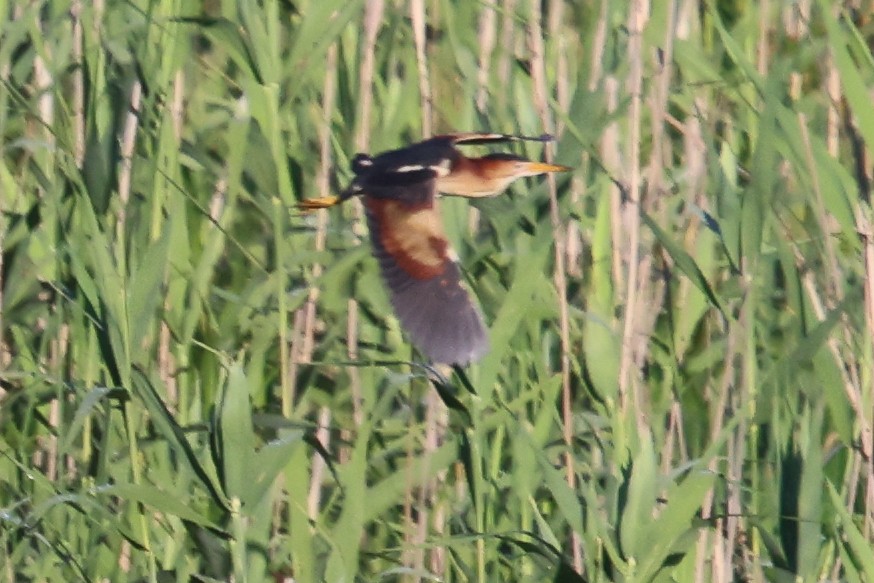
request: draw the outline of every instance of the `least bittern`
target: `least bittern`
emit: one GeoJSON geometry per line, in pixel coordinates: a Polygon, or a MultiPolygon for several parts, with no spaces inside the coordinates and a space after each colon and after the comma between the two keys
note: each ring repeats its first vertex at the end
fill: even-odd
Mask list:
{"type": "Polygon", "coordinates": [[[568,171],[569,167],[532,161],[508,153],[494,153],[478,158],[467,158],[455,145],[477,145],[515,141],[551,141],[551,136],[531,137],[486,133],[458,133],[438,136],[401,149],[385,152],[374,157],[364,154],[357,154],[351,163],[355,177],[350,185],[340,196],[305,200],[298,207],[308,210],[333,206],[358,195],[362,195],[374,252],[390,294],[395,313],[415,346],[434,363],[466,364],[482,357],[488,349],[488,340],[481,314],[462,285],[457,258],[448,243],[435,202],[436,193],[475,198],[493,196],[502,192],[516,179],[553,172],[568,171]]]}

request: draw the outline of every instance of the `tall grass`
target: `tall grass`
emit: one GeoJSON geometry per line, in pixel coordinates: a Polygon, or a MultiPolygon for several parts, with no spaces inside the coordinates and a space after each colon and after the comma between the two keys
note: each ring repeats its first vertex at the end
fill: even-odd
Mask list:
{"type": "Polygon", "coordinates": [[[4,581],[415,580],[470,581],[874,581],[874,394],[874,255],[869,144],[874,143],[870,7],[830,2],[634,1],[226,2],[45,0],[0,6],[0,206],[0,300],[0,575],[4,581]],[[554,181],[528,181],[492,201],[442,200],[447,229],[490,327],[491,353],[468,370],[434,371],[421,366],[394,319],[368,245],[358,203],[308,217],[291,211],[296,201],[342,187],[354,152],[392,149],[435,133],[478,129],[559,136],[554,149],[524,146],[528,157],[548,156],[577,170],[554,181]]]}

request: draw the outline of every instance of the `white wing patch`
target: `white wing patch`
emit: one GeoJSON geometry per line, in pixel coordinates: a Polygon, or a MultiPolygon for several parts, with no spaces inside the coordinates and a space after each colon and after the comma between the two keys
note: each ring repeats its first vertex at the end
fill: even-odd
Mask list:
{"type": "Polygon", "coordinates": [[[448,175],[451,171],[452,161],[447,158],[441,161],[440,163],[435,166],[432,166],[431,169],[435,172],[438,177],[442,177],[448,175]]]}
{"type": "Polygon", "coordinates": [[[398,173],[409,173],[427,170],[434,172],[438,178],[448,175],[451,170],[452,162],[449,158],[441,160],[438,164],[429,165],[413,164],[403,165],[393,169],[392,171],[398,173]]]}
{"type": "Polygon", "coordinates": [[[426,169],[426,167],[418,164],[412,164],[410,165],[406,165],[398,167],[393,171],[401,173],[413,172],[420,171],[426,169]]]}

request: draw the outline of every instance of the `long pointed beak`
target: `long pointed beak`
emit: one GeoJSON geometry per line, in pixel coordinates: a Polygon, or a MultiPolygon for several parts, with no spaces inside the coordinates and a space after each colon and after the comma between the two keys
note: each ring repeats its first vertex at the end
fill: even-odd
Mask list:
{"type": "Polygon", "coordinates": [[[527,162],[525,166],[526,171],[531,175],[534,175],[548,173],[572,171],[571,167],[566,166],[540,162],[527,162]]]}

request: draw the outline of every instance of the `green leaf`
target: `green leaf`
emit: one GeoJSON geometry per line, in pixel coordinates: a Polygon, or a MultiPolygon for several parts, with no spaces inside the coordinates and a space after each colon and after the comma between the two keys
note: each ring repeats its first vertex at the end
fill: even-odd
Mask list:
{"type": "Polygon", "coordinates": [[[250,482],[245,487],[242,498],[243,508],[256,506],[269,501],[267,495],[275,479],[289,462],[294,451],[303,443],[304,431],[291,431],[280,438],[267,443],[255,454],[249,465],[251,472],[249,478],[250,482]]]}
{"type": "Polygon", "coordinates": [[[129,284],[127,308],[130,325],[131,342],[135,345],[141,345],[145,336],[154,325],[156,308],[164,300],[164,295],[161,291],[164,285],[165,275],[168,259],[170,236],[166,230],[159,239],[151,244],[145,251],[139,261],[132,262],[133,271],[129,279],[129,284]]]}
{"type": "Polygon", "coordinates": [[[725,317],[726,315],[721,301],[696,263],[694,259],[673,240],[646,212],[641,212],[641,216],[645,224],[652,230],[659,242],[673,259],[677,266],[708,299],[713,306],[725,317]]]}
{"type": "MultiPolygon", "coordinates": [[[[231,498],[235,497],[241,500],[259,501],[260,496],[252,496],[251,489],[257,478],[253,473],[252,459],[255,451],[255,437],[252,421],[252,412],[248,382],[240,365],[235,363],[229,367],[227,381],[220,396],[218,428],[220,435],[220,457],[225,495],[231,498]]],[[[248,511],[244,506],[243,511],[248,511]]]]}
{"type": "Polygon", "coordinates": [[[852,516],[848,513],[843,499],[831,482],[827,480],[826,484],[830,499],[832,508],[835,513],[836,524],[840,529],[844,537],[840,545],[846,549],[859,570],[863,580],[868,581],[874,580],[874,550],[867,536],[862,533],[856,525],[852,516]]]}
{"type": "Polygon", "coordinates": [[[672,554],[686,554],[694,551],[697,538],[693,536],[698,532],[693,521],[701,509],[708,491],[713,487],[716,475],[706,471],[693,470],[690,474],[677,483],[671,484],[666,493],[666,502],[657,509],[657,518],[639,525],[640,533],[640,544],[637,557],[639,571],[644,581],[648,576],[653,576],[665,566],[672,554]]]}
{"type": "Polygon", "coordinates": [[[644,438],[640,442],[640,449],[623,473],[626,478],[622,485],[625,491],[624,499],[620,503],[620,522],[618,526],[620,546],[625,557],[644,557],[649,550],[648,546],[652,543],[645,534],[645,526],[653,521],[654,507],[657,496],[662,486],[658,473],[657,463],[650,439],[644,438]]]}
{"type": "Polygon", "coordinates": [[[141,401],[149,415],[157,431],[162,434],[168,445],[178,456],[180,460],[184,460],[203,486],[210,494],[214,503],[223,509],[229,509],[226,497],[216,488],[212,472],[208,472],[206,468],[201,462],[201,457],[193,449],[187,439],[185,433],[168,410],[162,400],[146,377],[137,371],[138,374],[134,375],[134,392],[141,401]]]}
{"type": "Polygon", "coordinates": [[[127,501],[142,503],[161,513],[174,516],[210,529],[217,532],[224,531],[206,517],[193,510],[189,502],[181,500],[172,493],[149,485],[128,483],[118,483],[97,488],[96,492],[103,495],[116,496],[127,501]]]}

